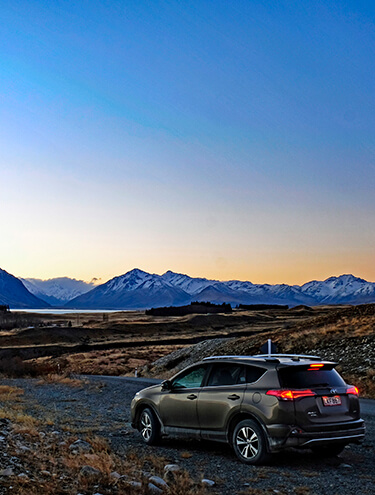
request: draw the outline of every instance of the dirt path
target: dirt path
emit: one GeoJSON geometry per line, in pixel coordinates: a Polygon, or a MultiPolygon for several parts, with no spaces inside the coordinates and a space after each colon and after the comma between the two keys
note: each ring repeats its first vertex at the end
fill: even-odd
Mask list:
{"type": "Polygon", "coordinates": [[[354,445],[346,448],[340,456],[332,459],[319,459],[308,451],[289,451],[274,457],[272,464],[261,467],[248,467],[238,461],[228,446],[207,442],[175,440],[171,439],[165,440],[158,447],[148,447],[143,444],[139,434],[132,429],[129,423],[129,410],[130,402],[135,392],[147,385],[144,381],[111,377],[88,377],[86,382],[80,388],[59,384],[40,384],[39,380],[27,379],[2,380],[1,383],[21,387],[25,392],[22,400],[28,413],[42,419],[47,418],[45,429],[56,429],[73,428],[82,434],[89,433],[98,434],[108,439],[114,452],[124,457],[134,450],[141,455],[152,455],[164,458],[166,462],[176,463],[189,471],[192,477],[203,476],[216,482],[215,487],[209,489],[211,493],[219,494],[254,493],[271,493],[276,490],[283,494],[324,494],[335,495],[370,494],[374,493],[375,479],[374,467],[375,451],[375,430],[374,401],[363,401],[363,416],[366,421],[367,431],[365,442],[361,446],[354,445]],[[251,492],[250,488],[260,490],[251,492]]]}

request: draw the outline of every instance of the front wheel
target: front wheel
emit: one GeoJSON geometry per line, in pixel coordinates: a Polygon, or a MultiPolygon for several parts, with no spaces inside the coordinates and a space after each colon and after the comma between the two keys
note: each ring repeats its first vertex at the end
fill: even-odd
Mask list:
{"type": "Polygon", "coordinates": [[[260,426],[255,422],[251,420],[244,420],[239,423],[236,426],[233,433],[232,442],[235,453],[240,460],[245,463],[254,465],[263,463],[267,460],[268,456],[266,441],[265,436],[260,426]]]}
{"type": "Polygon", "coordinates": [[[139,430],[141,434],[143,440],[146,444],[151,445],[157,443],[160,437],[160,425],[158,421],[154,412],[149,408],[145,408],[141,413],[139,421],[139,430]]]}

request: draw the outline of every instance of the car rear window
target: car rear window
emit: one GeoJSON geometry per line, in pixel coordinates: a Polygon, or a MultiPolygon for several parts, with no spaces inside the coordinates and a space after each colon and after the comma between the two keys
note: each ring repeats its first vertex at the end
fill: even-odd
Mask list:
{"type": "Polygon", "coordinates": [[[246,379],[247,383],[253,383],[257,381],[267,370],[266,369],[254,366],[246,366],[246,379]]]}
{"type": "Polygon", "coordinates": [[[206,386],[220,386],[240,384],[245,382],[245,376],[244,369],[243,365],[233,364],[232,363],[226,364],[220,363],[213,366],[209,379],[206,386]]]}
{"type": "Polygon", "coordinates": [[[330,367],[324,367],[323,369],[315,370],[309,370],[308,367],[296,367],[292,366],[287,368],[283,368],[279,370],[280,381],[283,388],[294,388],[298,389],[302,388],[323,387],[332,387],[345,386],[345,382],[341,377],[336,370],[330,367]]]}

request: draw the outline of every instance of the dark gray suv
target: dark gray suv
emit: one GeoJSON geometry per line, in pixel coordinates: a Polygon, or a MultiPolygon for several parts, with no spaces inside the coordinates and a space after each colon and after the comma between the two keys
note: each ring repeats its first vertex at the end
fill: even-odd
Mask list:
{"type": "Polygon", "coordinates": [[[132,426],[140,431],[144,442],[148,444],[156,443],[162,435],[181,435],[230,443],[240,461],[250,464],[263,463],[269,455],[289,447],[310,448],[324,455],[337,455],[347,444],[361,441],[364,437],[365,428],[360,412],[357,388],[346,383],[334,368],[336,364],[314,356],[282,355],[261,355],[257,356],[222,356],[208,358],[185,369],[171,379],[138,392],[131,403],[132,426]]]}

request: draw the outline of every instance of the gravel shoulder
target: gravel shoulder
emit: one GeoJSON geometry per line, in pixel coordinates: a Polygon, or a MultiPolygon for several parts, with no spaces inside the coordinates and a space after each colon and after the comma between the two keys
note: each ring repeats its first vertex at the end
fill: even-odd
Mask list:
{"type": "Polygon", "coordinates": [[[132,429],[129,422],[129,410],[131,399],[137,391],[148,385],[147,380],[92,376],[85,377],[81,387],[49,383],[41,384],[41,380],[31,379],[3,379],[0,383],[20,387],[24,390],[23,402],[27,412],[43,421],[46,417],[45,429],[77,428],[82,434],[91,433],[102,436],[108,439],[114,452],[124,457],[132,451],[145,456],[152,455],[164,458],[167,463],[176,463],[189,472],[193,478],[204,477],[215,481],[216,485],[209,489],[210,493],[222,494],[251,493],[264,493],[348,495],[354,492],[361,494],[374,494],[375,478],[374,468],[375,450],[375,401],[365,400],[361,402],[362,416],[365,420],[367,429],[365,441],[362,445],[351,445],[338,457],[330,459],[321,459],[315,456],[309,451],[288,451],[274,457],[272,463],[266,466],[254,467],[245,466],[238,461],[228,446],[204,441],[191,441],[178,439],[166,439],[157,447],[147,447],[142,443],[139,433],[132,429]]]}

